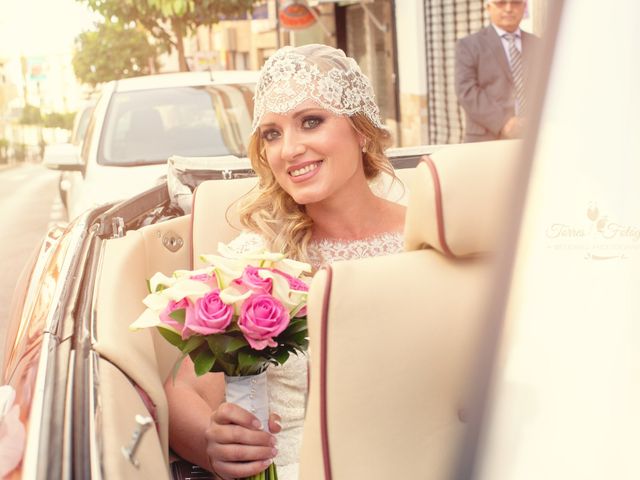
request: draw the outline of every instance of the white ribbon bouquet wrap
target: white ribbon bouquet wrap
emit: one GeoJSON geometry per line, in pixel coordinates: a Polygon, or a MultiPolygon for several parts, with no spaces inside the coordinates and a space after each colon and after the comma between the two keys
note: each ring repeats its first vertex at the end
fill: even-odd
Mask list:
{"type": "MultiPolygon", "coordinates": [[[[226,375],[226,401],[238,404],[256,416],[264,429],[268,429],[269,407],[266,371],[269,365],[280,365],[286,362],[291,354],[304,353],[308,345],[306,307],[310,265],[285,258],[282,254],[260,249],[240,254],[233,251],[223,244],[218,245],[218,255],[202,255],[201,259],[207,266],[198,270],[179,270],[168,276],[158,272],[148,281],[149,295],[142,301],[147,308],[131,326],[132,330],[153,327],[168,341],[181,350],[183,359],[188,355],[193,361],[197,376],[212,372],[222,372],[226,375]]],[[[271,465],[268,470],[253,478],[269,479],[276,478],[275,466],[271,465]]]]}
{"type": "Polygon", "coordinates": [[[269,402],[267,380],[267,374],[266,371],[256,375],[246,376],[225,376],[226,388],[226,402],[237,404],[257,417],[261,424],[261,428],[268,431],[269,407],[269,402]]]}

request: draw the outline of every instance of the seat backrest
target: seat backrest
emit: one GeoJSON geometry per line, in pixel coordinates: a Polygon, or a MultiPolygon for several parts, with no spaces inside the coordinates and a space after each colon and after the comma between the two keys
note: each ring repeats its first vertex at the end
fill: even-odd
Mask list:
{"type": "Polygon", "coordinates": [[[509,202],[510,178],[516,175],[520,143],[516,142],[491,142],[483,144],[446,146],[419,165],[409,186],[410,195],[405,234],[407,251],[394,255],[335,263],[319,272],[312,282],[308,306],[310,342],[310,389],[303,438],[300,477],[306,480],[367,478],[372,479],[405,478],[448,479],[460,436],[464,431],[465,395],[485,305],[491,291],[492,265],[490,256],[477,254],[492,251],[498,244],[505,203],[509,202]]]}
{"type": "Polygon", "coordinates": [[[410,250],[431,247],[450,257],[461,257],[494,251],[500,243],[505,220],[508,216],[516,177],[519,173],[521,141],[494,141],[448,146],[424,159],[417,170],[413,184],[417,187],[410,189],[410,207],[407,211],[405,238],[406,249],[410,250]]]}
{"type": "Polygon", "coordinates": [[[256,177],[223,180],[211,180],[201,183],[194,192],[192,212],[191,252],[192,258],[191,264],[194,269],[203,266],[199,256],[203,254],[217,253],[218,242],[228,243],[240,233],[241,227],[238,220],[237,205],[237,200],[250,191],[257,183],[256,177]]]}

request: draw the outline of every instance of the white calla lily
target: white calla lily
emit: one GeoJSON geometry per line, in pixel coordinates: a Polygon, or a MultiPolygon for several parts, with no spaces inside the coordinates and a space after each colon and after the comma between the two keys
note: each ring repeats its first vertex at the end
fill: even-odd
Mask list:
{"type": "Polygon", "coordinates": [[[149,294],[143,299],[143,304],[153,311],[158,313],[164,310],[170,300],[179,301],[186,297],[193,299],[199,298],[207,293],[211,290],[210,286],[200,281],[187,278],[182,278],[174,281],[171,286],[161,291],[149,294]]]}
{"type": "Polygon", "coordinates": [[[291,290],[290,298],[291,302],[297,306],[301,303],[306,303],[307,298],[308,296],[308,292],[306,291],[301,291],[291,290]]]}
{"type": "Polygon", "coordinates": [[[191,277],[199,275],[210,275],[214,270],[210,267],[200,268],[202,269],[192,270],[176,270],[173,275],[178,278],[191,277]]]}
{"type": "Polygon", "coordinates": [[[131,324],[129,326],[130,331],[134,331],[145,328],[157,327],[161,325],[158,313],[148,308],[131,324]]]}
{"type": "Polygon", "coordinates": [[[249,290],[242,292],[233,286],[230,286],[221,291],[219,295],[222,302],[228,305],[233,305],[239,302],[246,300],[253,292],[249,290]]]}
{"type": "Polygon", "coordinates": [[[170,287],[158,293],[158,294],[175,301],[179,301],[186,297],[193,298],[197,298],[202,296],[211,291],[211,288],[206,284],[200,281],[186,278],[182,278],[170,287]]]}
{"type": "Polygon", "coordinates": [[[162,286],[168,287],[174,284],[178,279],[172,276],[172,277],[167,276],[160,272],[155,273],[149,281],[150,291],[155,293],[159,285],[164,285],[162,286]]]}
{"type": "Polygon", "coordinates": [[[284,257],[282,254],[278,253],[269,252],[265,250],[256,251],[250,252],[245,253],[242,258],[246,261],[261,267],[270,267],[275,263],[281,261],[284,257]]]}
{"type": "Polygon", "coordinates": [[[241,275],[244,265],[239,259],[234,259],[226,258],[219,255],[207,254],[199,256],[202,261],[214,267],[216,274],[221,273],[225,279],[233,279],[241,275]]]}
{"type": "Polygon", "coordinates": [[[302,273],[311,273],[312,269],[310,264],[286,258],[284,258],[274,267],[281,271],[290,275],[297,278],[301,276],[302,273]]]}
{"type": "Polygon", "coordinates": [[[169,301],[168,297],[164,295],[161,295],[162,292],[148,294],[143,300],[143,304],[151,310],[158,313],[165,309],[169,301]]]}
{"type": "Polygon", "coordinates": [[[282,303],[289,312],[298,305],[299,302],[293,301],[290,294],[292,291],[290,287],[287,279],[280,275],[276,274],[272,274],[273,282],[273,288],[272,295],[282,303]]]}

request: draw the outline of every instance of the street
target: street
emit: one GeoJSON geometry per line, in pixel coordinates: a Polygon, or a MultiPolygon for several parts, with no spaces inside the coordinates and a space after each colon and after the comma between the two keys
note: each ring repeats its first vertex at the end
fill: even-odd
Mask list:
{"type": "Polygon", "coordinates": [[[66,221],[66,213],[58,195],[58,173],[35,164],[26,164],[0,171],[0,217],[2,221],[0,232],[0,270],[3,274],[0,279],[0,364],[2,364],[4,357],[8,317],[16,281],[27,261],[39,245],[49,225],[66,221]]]}

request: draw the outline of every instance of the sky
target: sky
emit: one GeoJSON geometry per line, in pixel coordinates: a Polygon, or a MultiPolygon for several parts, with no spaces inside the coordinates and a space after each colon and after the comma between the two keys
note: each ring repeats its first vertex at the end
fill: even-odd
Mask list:
{"type": "Polygon", "coordinates": [[[84,30],[91,29],[94,16],[85,4],[74,0],[0,0],[0,57],[13,58],[21,56],[32,56],[65,53],[70,52],[75,37],[84,30]]]}

